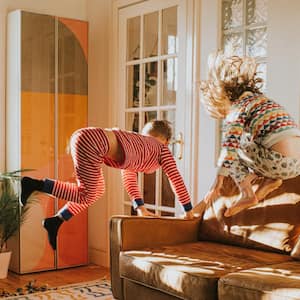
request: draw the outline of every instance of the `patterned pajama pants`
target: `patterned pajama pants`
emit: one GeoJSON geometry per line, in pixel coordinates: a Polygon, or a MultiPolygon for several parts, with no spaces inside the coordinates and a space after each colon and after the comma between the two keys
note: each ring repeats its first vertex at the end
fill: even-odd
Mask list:
{"type": "Polygon", "coordinates": [[[242,148],[238,150],[238,154],[240,159],[239,163],[234,164],[231,173],[230,171],[230,176],[234,179],[237,184],[244,180],[251,170],[256,174],[268,178],[277,179],[281,179],[283,180],[296,177],[296,176],[300,175],[300,160],[298,159],[284,156],[280,153],[257,144],[252,142],[242,144],[242,148]]]}

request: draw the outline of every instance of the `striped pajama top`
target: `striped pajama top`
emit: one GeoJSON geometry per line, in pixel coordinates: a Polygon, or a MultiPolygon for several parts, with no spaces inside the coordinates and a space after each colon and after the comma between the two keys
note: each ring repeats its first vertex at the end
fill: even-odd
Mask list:
{"type": "Polygon", "coordinates": [[[160,167],[162,167],[162,169],[166,175],[178,199],[186,211],[192,210],[192,207],[189,194],[187,190],[182,177],[177,168],[176,163],[167,145],[165,145],[150,136],[144,136],[134,132],[118,130],[113,130],[116,137],[124,152],[124,159],[121,164],[106,157],[103,160],[105,164],[111,167],[122,169],[122,177],[124,186],[128,193],[131,200],[142,199],[141,193],[137,183],[137,172],[152,173],[160,167]]]}
{"type": "Polygon", "coordinates": [[[299,131],[298,126],[286,110],[282,106],[261,94],[255,94],[248,92],[246,92],[236,101],[232,103],[231,110],[230,112],[223,121],[222,128],[222,139],[220,156],[218,162],[219,169],[218,173],[226,176],[230,174],[230,170],[233,165],[239,163],[239,159],[237,151],[240,147],[241,140],[243,133],[248,133],[252,142],[268,147],[271,145],[270,141],[274,143],[279,141],[285,134],[292,135],[299,135],[299,131]]]}

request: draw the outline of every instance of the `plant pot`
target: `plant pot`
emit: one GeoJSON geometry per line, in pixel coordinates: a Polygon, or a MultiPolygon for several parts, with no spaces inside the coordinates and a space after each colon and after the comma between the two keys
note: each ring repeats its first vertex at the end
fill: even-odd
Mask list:
{"type": "Polygon", "coordinates": [[[9,252],[1,252],[0,255],[0,279],[4,279],[7,278],[8,269],[11,256],[11,251],[7,251],[9,252]]]}

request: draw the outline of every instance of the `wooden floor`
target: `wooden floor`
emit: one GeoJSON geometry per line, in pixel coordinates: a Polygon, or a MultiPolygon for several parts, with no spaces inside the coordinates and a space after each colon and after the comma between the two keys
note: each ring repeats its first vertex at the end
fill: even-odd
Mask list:
{"type": "Polygon", "coordinates": [[[30,281],[36,280],[36,286],[48,285],[48,287],[55,287],[63,285],[76,283],[104,278],[109,279],[110,275],[109,273],[109,269],[100,266],[92,265],[77,267],[60,270],[43,272],[27,274],[20,275],[9,271],[8,277],[5,279],[0,279],[0,290],[4,290],[8,292],[15,292],[18,287],[24,287],[30,281]]]}

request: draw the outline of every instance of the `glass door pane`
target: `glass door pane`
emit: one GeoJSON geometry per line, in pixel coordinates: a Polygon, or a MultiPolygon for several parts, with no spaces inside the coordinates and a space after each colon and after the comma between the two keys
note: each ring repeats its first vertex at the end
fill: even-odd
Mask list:
{"type": "Polygon", "coordinates": [[[162,54],[174,54],[178,52],[178,45],[177,24],[177,6],[175,6],[163,10],[162,13],[162,54]]]}
{"type": "Polygon", "coordinates": [[[128,112],[130,113],[126,113],[126,129],[132,131],[136,132],[140,132],[140,128],[139,126],[140,122],[139,113],[137,112],[128,112]]]}
{"type": "Polygon", "coordinates": [[[144,124],[146,124],[146,123],[156,119],[158,119],[157,112],[158,111],[148,111],[150,112],[145,112],[144,115],[144,124]]]}
{"type": "Polygon", "coordinates": [[[162,202],[162,206],[171,207],[175,207],[175,196],[173,192],[169,182],[165,174],[162,171],[162,196],[161,194],[162,202]]]}
{"type": "Polygon", "coordinates": [[[144,15],[144,34],[143,43],[144,47],[143,52],[143,57],[150,57],[157,56],[158,54],[158,12],[154,12],[149,14],[144,15]]]}
{"type": "Polygon", "coordinates": [[[151,62],[144,64],[144,106],[156,106],[158,102],[157,84],[158,76],[158,61],[153,61],[155,62],[151,62]]]}
{"type": "Polygon", "coordinates": [[[143,198],[145,203],[155,205],[156,187],[156,172],[155,172],[151,174],[143,174],[143,187],[144,185],[143,198]]]}
{"type": "Polygon", "coordinates": [[[138,107],[139,105],[139,97],[140,85],[139,87],[140,81],[140,65],[136,64],[135,65],[131,65],[127,67],[127,102],[126,104],[127,108],[134,107],[138,107]]]}
{"type": "Polygon", "coordinates": [[[177,80],[178,76],[177,71],[177,58],[169,58],[171,59],[164,60],[163,63],[163,91],[162,104],[167,105],[175,105],[176,103],[177,80]]]}
{"type": "Polygon", "coordinates": [[[135,60],[140,58],[140,17],[135,17],[130,19],[129,19],[127,23],[127,60],[135,60]]]}

